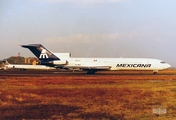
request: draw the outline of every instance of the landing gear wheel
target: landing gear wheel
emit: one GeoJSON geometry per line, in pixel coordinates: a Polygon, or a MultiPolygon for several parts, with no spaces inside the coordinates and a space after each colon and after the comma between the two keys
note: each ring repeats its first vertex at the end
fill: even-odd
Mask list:
{"type": "Polygon", "coordinates": [[[154,75],[158,74],[156,73],[158,72],[153,72],[154,75]]]}
{"type": "Polygon", "coordinates": [[[158,72],[158,70],[153,70],[153,74],[156,75],[158,72]]]}
{"type": "Polygon", "coordinates": [[[95,74],[96,71],[94,70],[89,70],[88,69],[87,74],[95,74]]]}

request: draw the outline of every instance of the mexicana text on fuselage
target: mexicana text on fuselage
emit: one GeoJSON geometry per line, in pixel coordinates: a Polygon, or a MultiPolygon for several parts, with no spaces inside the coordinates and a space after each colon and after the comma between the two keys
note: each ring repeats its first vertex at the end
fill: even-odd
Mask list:
{"type": "Polygon", "coordinates": [[[123,67],[136,68],[150,68],[151,66],[151,64],[117,64],[116,67],[123,67]]]}

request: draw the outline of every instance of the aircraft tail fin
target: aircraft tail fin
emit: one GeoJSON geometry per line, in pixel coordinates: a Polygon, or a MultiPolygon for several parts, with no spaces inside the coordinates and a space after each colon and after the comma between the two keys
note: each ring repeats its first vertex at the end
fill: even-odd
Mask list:
{"type": "Polygon", "coordinates": [[[47,61],[60,60],[55,54],[54,56],[54,53],[44,47],[43,45],[39,44],[31,44],[27,45],[21,45],[21,47],[28,48],[39,60],[43,61],[47,61]]]}

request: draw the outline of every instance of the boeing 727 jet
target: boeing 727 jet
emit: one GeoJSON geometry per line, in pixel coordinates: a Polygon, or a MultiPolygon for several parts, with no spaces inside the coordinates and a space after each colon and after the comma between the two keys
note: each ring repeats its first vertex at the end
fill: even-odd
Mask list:
{"type": "Polygon", "coordinates": [[[21,45],[22,47],[27,48],[40,60],[40,64],[43,65],[60,68],[63,69],[78,69],[87,71],[87,74],[95,74],[95,72],[102,70],[152,70],[155,75],[159,70],[167,69],[171,66],[167,63],[157,59],[139,58],[72,58],[70,55],[70,53],[54,53],[44,47],[43,45],[39,44],[30,44],[28,45],[21,45]]]}

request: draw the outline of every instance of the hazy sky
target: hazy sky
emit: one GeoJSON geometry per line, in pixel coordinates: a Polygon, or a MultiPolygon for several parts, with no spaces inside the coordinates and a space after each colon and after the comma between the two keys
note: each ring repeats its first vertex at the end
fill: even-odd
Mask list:
{"type": "Polygon", "coordinates": [[[15,56],[19,53],[25,57],[33,57],[34,55],[27,49],[21,47],[18,45],[27,44],[34,44],[38,43],[42,44],[47,48],[54,52],[68,52],[72,53],[72,57],[111,57],[115,58],[119,57],[152,58],[160,59],[169,63],[176,68],[176,0],[78,0],[54,0],[0,0],[0,60],[11,56],[15,56]]]}

